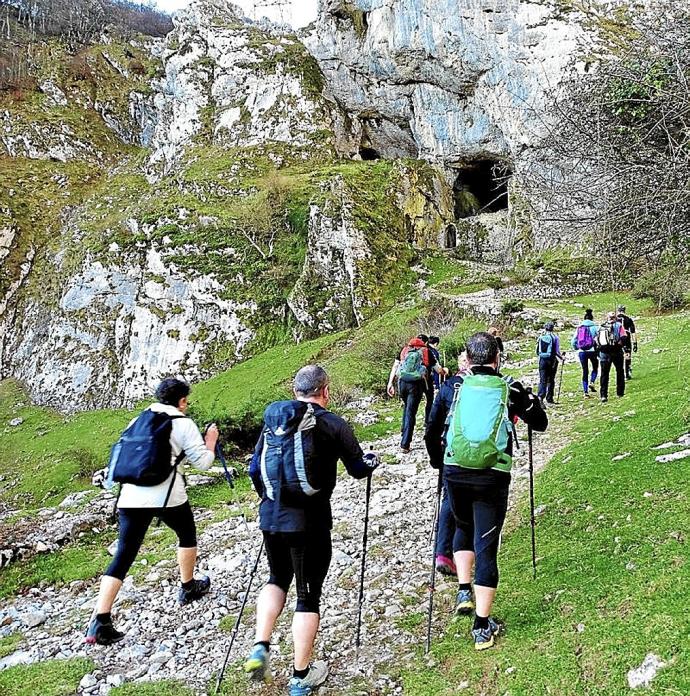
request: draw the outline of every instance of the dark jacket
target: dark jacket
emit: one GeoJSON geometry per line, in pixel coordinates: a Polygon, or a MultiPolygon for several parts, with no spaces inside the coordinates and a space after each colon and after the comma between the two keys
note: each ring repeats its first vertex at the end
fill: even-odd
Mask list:
{"type": "MultiPolygon", "coordinates": [[[[424,438],[432,467],[437,469],[442,466],[445,447],[445,434],[447,417],[452,405],[455,393],[455,384],[461,384],[464,379],[460,376],[456,375],[446,381],[442,386],[434,402],[424,438]]],[[[548,419],[537,398],[526,390],[520,382],[513,381],[510,386],[510,394],[508,408],[510,420],[514,422],[515,418],[519,418],[538,432],[546,431],[548,419]]],[[[486,366],[472,368],[474,374],[500,375],[495,369],[486,366]]],[[[512,457],[513,447],[513,436],[511,432],[506,451],[512,457]]],[[[467,469],[468,474],[472,475],[476,471],[467,469]]]]}
{"type": "Polygon", "coordinates": [[[332,517],[330,499],[336,484],[338,459],[343,462],[348,473],[355,478],[365,478],[371,471],[364,460],[364,454],[350,425],[341,417],[316,404],[312,404],[316,421],[314,432],[314,460],[319,482],[319,492],[308,499],[304,506],[291,507],[280,502],[280,495],[275,495],[275,500],[271,500],[266,494],[261,475],[261,458],[264,441],[264,432],[259,438],[250,464],[249,473],[257,492],[261,498],[260,509],[260,527],[263,531],[282,532],[294,532],[307,531],[312,528],[332,528],[332,517]]]}

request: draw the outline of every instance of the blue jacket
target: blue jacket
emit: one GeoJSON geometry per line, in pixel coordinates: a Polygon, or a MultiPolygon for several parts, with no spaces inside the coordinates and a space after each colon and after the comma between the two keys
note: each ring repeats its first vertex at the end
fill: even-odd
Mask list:
{"type": "MultiPolygon", "coordinates": [[[[269,498],[264,488],[261,473],[261,457],[264,445],[264,430],[259,438],[249,468],[249,473],[261,501],[259,510],[260,526],[261,531],[280,532],[301,532],[316,528],[321,529],[332,529],[332,515],[330,501],[337,479],[337,463],[339,459],[343,462],[348,473],[355,478],[365,478],[371,471],[364,460],[364,453],[350,425],[341,417],[316,404],[312,404],[316,421],[314,433],[314,461],[318,470],[319,492],[312,496],[302,507],[292,507],[280,501],[280,495],[274,495],[274,500],[269,498]]],[[[268,414],[273,404],[266,409],[268,414]]]]}
{"type": "Polygon", "coordinates": [[[576,329],[571,341],[571,345],[574,350],[579,350],[582,352],[593,353],[597,351],[596,345],[596,341],[598,334],[599,327],[593,320],[583,320],[580,325],[589,327],[590,333],[593,339],[593,347],[585,350],[578,348],[577,341],[577,335],[579,327],[576,329]]]}

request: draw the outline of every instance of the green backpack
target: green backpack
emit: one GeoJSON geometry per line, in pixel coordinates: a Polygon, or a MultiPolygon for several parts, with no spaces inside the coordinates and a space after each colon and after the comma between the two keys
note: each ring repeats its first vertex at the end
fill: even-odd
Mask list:
{"type": "Polygon", "coordinates": [[[422,350],[410,348],[398,368],[398,379],[406,381],[417,381],[425,378],[427,373],[427,369],[423,362],[422,350]]]}
{"type": "Polygon", "coordinates": [[[444,464],[473,469],[484,469],[495,468],[499,470],[509,472],[512,465],[512,457],[506,454],[511,425],[508,415],[509,385],[505,379],[494,375],[471,375],[466,377],[461,385],[457,385],[452,406],[449,413],[444,464]]]}

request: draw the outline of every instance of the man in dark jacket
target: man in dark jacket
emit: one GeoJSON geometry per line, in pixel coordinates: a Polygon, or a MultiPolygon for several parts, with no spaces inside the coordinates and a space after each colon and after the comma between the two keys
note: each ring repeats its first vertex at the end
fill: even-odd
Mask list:
{"type": "Polygon", "coordinates": [[[600,397],[602,403],[606,403],[608,399],[609,384],[611,369],[614,368],[616,373],[616,394],[621,399],[625,394],[624,349],[627,333],[622,323],[614,312],[609,312],[606,320],[600,327],[598,336],[599,356],[601,372],[600,387],[600,397]]]}
{"type": "MultiPolygon", "coordinates": [[[[472,568],[475,567],[474,584],[476,603],[475,617],[472,632],[477,650],[482,650],[493,646],[499,626],[490,615],[498,583],[497,555],[502,527],[505,519],[511,475],[509,471],[513,447],[513,433],[506,422],[507,441],[498,466],[491,468],[465,468],[462,462],[444,465],[447,425],[454,400],[458,409],[462,394],[461,386],[467,377],[456,376],[443,385],[435,402],[425,437],[431,465],[435,468],[443,467],[443,478],[447,499],[455,520],[456,530],[453,543],[459,586],[456,608],[457,613],[468,614],[475,608],[472,593],[472,568]]],[[[509,387],[507,401],[508,419],[512,424],[517,417],[539,432],[546,430],[548,421],[538,399],[518,382],[506,379],[509,387]]],[[[498,377],[499,351],[495,337],[482,331],[472,336],[467,342],[467,355],[472,376],[482,375],[498,377]]]]}
{"type": "Polygon", "coordinates": [[[626,307],[620,304],[617,309],[617,318],[622,324],[626,334],[623,338],[623,348],[624,356],[625,376],[627,380],[632,379],[632,352],[637,353],[638,349],[638,343],[635,323],[633,319],[626,314],[626,307]]]}
{"type": "Polygon", "coordinates": [[[330,565],[332,516],[330,499],[336,484],[338,459],[343,462],[348,473],[355,478],[366,478],[379,465],[375,453],[364,454],[350,426],[339,416],[327,410],[329,399],[329,381],[327,373],[318,365],[308,365],[298,372],[293,383],[295,400],[273,403],[266,409],[263,432],[257,444],[250,468],[250,474],[260,498],[260,527],[263,533],[270,576],[257,601],[256,638],[255,646],[245,664],[245,670],[255,680],[269,680],[269,645],[274,626],[284,607],[288,590],[294,577],[296,583],[297,601],[292,627],[294,646],[294,671],[289,683],[289,693],[293,696],[309,694],[327,678],[326,662],[309,663],[320,621],[320,602],[322,587],[330,565]],[[288,447],[280,448],[281,437],[289,437],[288,447]]]}

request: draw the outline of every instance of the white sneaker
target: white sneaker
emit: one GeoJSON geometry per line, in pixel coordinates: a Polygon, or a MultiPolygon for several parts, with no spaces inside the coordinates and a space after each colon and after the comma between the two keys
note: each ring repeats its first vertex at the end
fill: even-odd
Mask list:
{"type": "Polygon", "coordinates": [[[307,696],[324,683],[328,675],[328,667],[326,662],[322,661],[315,661],[310,667],[308,674],[302,679],[292,677],[289,682],[289,696],[307,696]]]}

